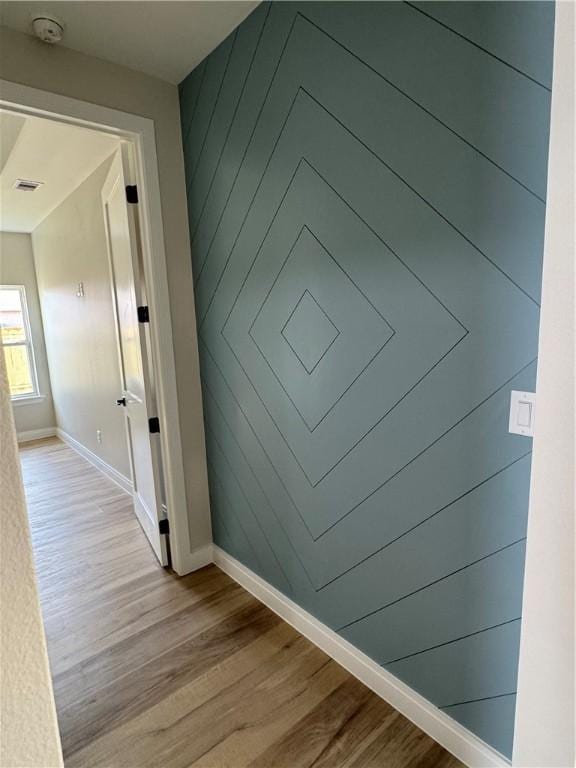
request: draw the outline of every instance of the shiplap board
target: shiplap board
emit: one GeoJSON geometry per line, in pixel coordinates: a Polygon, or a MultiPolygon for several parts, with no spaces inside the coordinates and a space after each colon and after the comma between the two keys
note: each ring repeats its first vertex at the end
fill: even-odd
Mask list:
{"type": "Polygon", "coordinates": [[[395,674],[507,755],[512,751],[513,706],[470,703],[479,698],[496,702],[515,693],[531,440],[507,433],[509,390],[535,387],[550,95],[545,72],[552,45],[553,6],[516,3],[514,14],[457,2],[451,18],[442,20],[407,3],[264,3],[180,87],[215,542],[257,574],[381,664],[396,667],[395,674]],[[424,677],[428,655],[435,658],[435,675],[424,677]],[[531,52],[539,75],[523,64],[531,52]],[[488,40],[491,18],[501,25],[488,40]]]}

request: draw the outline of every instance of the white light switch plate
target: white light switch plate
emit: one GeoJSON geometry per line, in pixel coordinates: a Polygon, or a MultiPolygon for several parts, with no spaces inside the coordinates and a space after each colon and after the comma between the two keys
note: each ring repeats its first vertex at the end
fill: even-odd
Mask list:
{"type": "Polygon", "coordinates": [[[510,433],[533,437],[534,433],[535,410],[536,404],[536,393],[532,392],[516,391],[512,390],[511,394],[509,424],[509,431],[510,433]]]}

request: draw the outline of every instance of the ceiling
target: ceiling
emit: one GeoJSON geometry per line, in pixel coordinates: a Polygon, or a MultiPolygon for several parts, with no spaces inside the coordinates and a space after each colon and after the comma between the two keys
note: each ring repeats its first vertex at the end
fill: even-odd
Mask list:
{"type": "Polygon", "coordinates": [[[100,2],[71,0],[51,2],[19,2],[0,2],[0,23],[18,31],[30,33],[33,17],[40,15],[53,15],[66,27],[62,44],[67,47],[116,63],[177,84],[221,42],[258,4],[259,0],[159,0],[149,0],[145,2],[134,0],[100,2]]]}
{"type": "Polygon", "coordinates": [[[24,117],[5,111],[0,111],[0,231],[30,232],[106,159],[120,145],[117,138],[95,131],[35,117],[24,117]],[[16,190],[14,186],[17,179],[21,179],[44,182],[42,186],[33,192],[16,190]]]}

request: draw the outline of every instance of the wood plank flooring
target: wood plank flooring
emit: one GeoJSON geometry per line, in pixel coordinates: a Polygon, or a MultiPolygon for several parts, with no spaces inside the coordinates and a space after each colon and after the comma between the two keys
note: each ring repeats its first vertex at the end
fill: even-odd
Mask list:
{"type": "Polygon", "coordinates": [[[456,768],[462,764],[212,565],[182,579],[159,567],[135,517],[127,495],[59,440],[49,439],[20,447],[39,584],[66,765],[70,767],[239,768],[362,768],[456,768]]]}

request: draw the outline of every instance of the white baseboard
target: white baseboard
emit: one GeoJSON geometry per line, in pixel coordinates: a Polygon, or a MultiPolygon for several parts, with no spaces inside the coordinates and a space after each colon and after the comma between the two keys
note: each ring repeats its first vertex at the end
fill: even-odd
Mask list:
{"type": "Polygon", "coordinates": [[[55,430],[58,437],[70,447],[119,486],[123,490],[129,494],[133,494],[133,486],[131,480],[118,471],[60,428],[55,430]]]}
{"type": "Polygon", "coordinates": [[[17,435],[18,444],[55,436],[57,433],[56,427],[49,427],[38,429],[19,432],[17,435]]]}
{"type": "Polygon", "coordinates": [[[248,591],[321,649],[377,694],[470,768],[502,768],[510,765],[510,761],[371,659],[232,557],[215,545],[213,549],[213,562],[248,591]]]}

